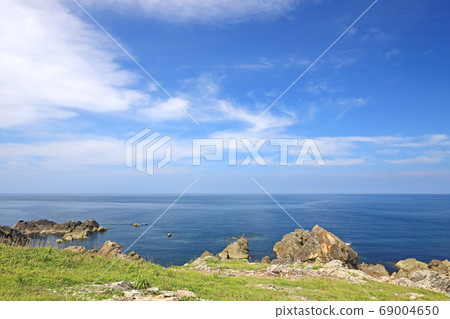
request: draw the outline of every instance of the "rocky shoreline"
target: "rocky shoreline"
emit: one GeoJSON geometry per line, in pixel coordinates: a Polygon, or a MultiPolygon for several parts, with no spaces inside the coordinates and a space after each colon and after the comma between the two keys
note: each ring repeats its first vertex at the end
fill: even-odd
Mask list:
{"type": "MultiPolygon", "coordinates": [[[[271,261],[269,256],[264,257],[259,263],[268,265],[265,269],[257,270],[234,270],[208,266],[208,259],[225,260],[242,260],[252,264],[259,262],[249,262],[250,256],[248,240],[244,235],[232,242],[221,252],[216,255],[206,251],[198,258],[184,265],[198,272],[215,274],[225,276],[249,276],[265,278],[281,277],[291,279],[306,277],[323,277],[334,278],[347,281],[351,283],[362,283],[367,280],[389,283],[414,288],[421,288],[444,293],[450,296],[450,261],[432,260],[427,264],[412,258],[398,261],[395,265],[399,270],[390,275],[382,264],[372,265],[360,262],[358,254],[335,235],[317,225],[310,231],[299,229],[285,235],[272,247],[276,258],[271,261]]],[[[36,235],[61,235],[63,240],[86,239],[88,233],[106,231],[105,227],[100,227],[96,220],[92,220],[81,222],[69,221],[63,224],[45,220],[27,222],[21,221],[11,228],[7,226],[0,226],[0,243],[25,246],[30,242],[29,236],[36,235]]],[[[100,250],[91,249],[87,250],[82,246],[70,246],[64,249],[76,253],[86,253],[113,259],[121,258],[138,262],[146,262],[140,255],[133,251],[127,255],[121,252],[119,243],[106,241],[100,250]]],[[[126,300],[154,300],[156,294],[146,291],[143,295],[130,288],[130,296],[126,295],[126,300]]],[[[165,292],[157,296],[166,294],[167,300],[179,298],[172,292],[165,292]]],[[[156,301],[165,297],[156,297],[156,301]]],[[[411,299],[417,298],[412,295],[411,299]]]]}

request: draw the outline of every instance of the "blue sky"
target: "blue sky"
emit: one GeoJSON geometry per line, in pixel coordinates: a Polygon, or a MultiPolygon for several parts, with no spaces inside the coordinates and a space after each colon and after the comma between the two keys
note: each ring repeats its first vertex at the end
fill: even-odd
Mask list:
{"type": "MultiPolygon", "coordinates": [[[[379,0],[255,125],[251,124],[374,1],[357,0],[208,1],[154,0],[99,1],[83,0],[78,1],[175,99],[171,99],[71,0],[46,0],[37,2],[6,0],[0,4],[0,192],[146,193],[151,192],[180,193],[199,176],[193,192],[261,193],[251,178],[258,180],[268,191],[276,193],[450,193],[450,108],[450,4],[443,0],[379,0]],[[191,138],[233,138],[281,138],[314,139],[327,165],[279,166],[273,149],[263,148],[269,165],[228,166],[226,161],[206,163],[197,167],[191,165],[191,138]],[[173,161],[151,177],[125,166],[125,141],[146,127],[172,137],[173,161]],[[186,109],[200,125],[195,124],[179,106],[186,109]]],[[[247,154],[240,148],[238,157],[241,161],[247,154]]],[[[289,160],[295,161],[295,147],[289,160]]]]}

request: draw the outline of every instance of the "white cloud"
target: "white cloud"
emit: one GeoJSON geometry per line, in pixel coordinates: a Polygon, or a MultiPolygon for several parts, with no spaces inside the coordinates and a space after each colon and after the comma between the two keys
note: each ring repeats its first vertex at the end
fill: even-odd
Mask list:
{"type": "Polygon", "coordinates": [[[94,0],[82,0],[81,3],[91,7],[99,7],[126,13],[141,14],[147,17],[154,19],[177,23],[190,22],[199,23],[225,21],[226,22],[238,22],[245,21],[251,18],[259,18],[263,17],[272,18],[276,18],[285,13],[293,9],[300,0],[225,0],[124,0],[104,0],[100,1],[94,0]]]}
{"type": "Polygon", "coordinates": [[[87,166],[101,166],[124,165],[125,161],[125,142],[117,139],[106,137],[98,136],[94,137],[85,137],[45,142],[27,143],[8,143],[0,144],[0,157],[4,163],[6,161],[8,167],[23,166],[51,169],[70,169],[87,166]]]}
{"type": "Polygon", "coordinates": [[[72,14],[56,0],[42,0],[38,2],[7,0],[2,0],[0,4],[0,74],[0,128],[10,128],[31,124],[44,119],[59,119],[75,116],[79,110],[94,112],[123,111],[135,105],[140,105],[146,101],[147,96],[141,92],[127,88],[137,80],[135,76],[118,65],[119,52],[105,36],[72,14]]]}
{"type": "Polygon", "coordinates": [[[430,156],[422,155],[424,156],[419,156],[417,157],[404,159],[394,160],[386,160],[387,163],[394,164],[434,164],[442,162],[443,159],[442,156],[430,156]]]}
{"type": "Polygon", "coordinates": [[[188,117],[185,111],[189,112],[191,106],[190,101],[182,98],[172,98],[174,99],[160,100],[150,103],[153,106],[146,108],[142,108],[137,112],[142,115],[147,119],[153,121],[173,121],[184,120],[188,117]]]}

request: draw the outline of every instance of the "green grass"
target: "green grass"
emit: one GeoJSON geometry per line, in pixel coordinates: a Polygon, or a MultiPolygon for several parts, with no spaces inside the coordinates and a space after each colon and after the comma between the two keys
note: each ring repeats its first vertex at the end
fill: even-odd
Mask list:
{"type": "MultiPolygon", "coordinates": [[[[144,286],[157,287],[161,290],[174,290],[185,289],[194,292],[198,297],[213,300],[297,300],[304,298],[311,300],[370,300],[369,296],[357,285],[339,280],[323,278],[304,278],[296,280],[281,278],[262,278],[238,276],[220,276],[216,274],[204,274],[185,267],[165,268],[159,265],[121,260],[112,266],[99,281],[99,283],[109,283],[123,280],[137,282],[144,286]]],[[[15,247],[0,245],[0,300],[75,300],[79,297],[72,295],[71,288],[91,285],[106,269],[112,265],[113,261],[100,257],[87,254],[76,254],[48,247],[34,248],[15,247]]],[[[411,291],[425,296],[420,300],[450,300],[445,295],[425,290],[420,290],[388,284],[369,281],[363,284],[364,289],[378,300],[408,300],[407,296],[397,296],[411,291]]],[[[220,267],[224,269],[249,270],[258,270],[268,266],[238,261],[220,261],[208,260],[210,267],[220,267]]],[[[106,299],[117,293],[108,292],[104,294],[88,293],[81,299],[106,299]]]]}

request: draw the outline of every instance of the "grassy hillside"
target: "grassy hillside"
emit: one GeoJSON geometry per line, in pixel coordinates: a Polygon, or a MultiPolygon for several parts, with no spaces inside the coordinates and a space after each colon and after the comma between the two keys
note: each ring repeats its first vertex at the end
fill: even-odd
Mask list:
{"type": "MultiPolygon", "coordinates": [[[[149,263],[143,263],[121,260],[112,266],[98,283],[109,283],[123,280],[137,282],[146,281],[162,290],[176,290],[185,289],[194,292],[198,297],[213,300],[298,300],[304,298],[311,300],[371,300],[357,285],[334,279],[320,278],[305,278],[294,280],[279,278],[234,277],[200,273],[186,267],[175,267],[167,268],[149,263]]],[[[0,300],[76,300],[79,296],[73,296],[68,287],[91,285],[114,261],[88,254],[77,254],[48,247],[32,248],[15,247],[0,245],[0,300]]],[[[420,290],[389,284],[368,281],[362,286],[378,300],[409,300],[408,296],[401,295],[412,291],[424,296],[419,300],[449,300],[445,295],[425,290],[420,290]]],[[[233,269],[261,269],[264,265],[233,261],[214,261],[214,267],[233,269]]],[[[120,291],[108,294],[86,294],[81,299],[101,299],[110,298],[112,294],[120,295],[120,291]]]]}

